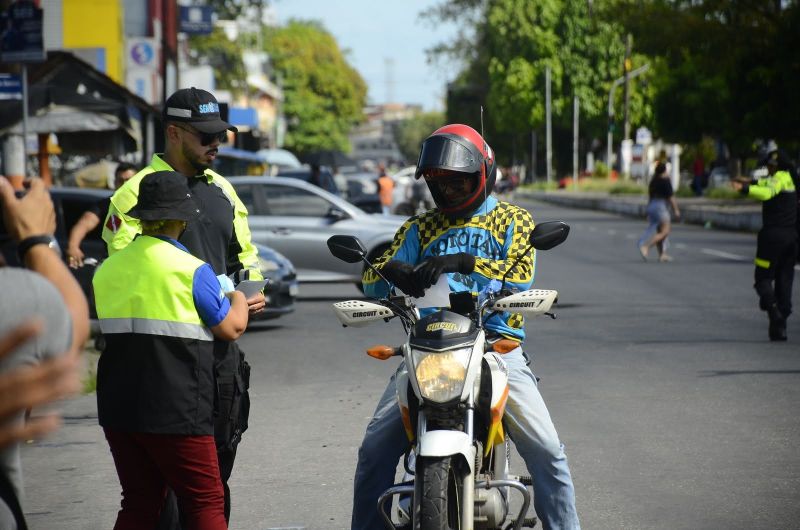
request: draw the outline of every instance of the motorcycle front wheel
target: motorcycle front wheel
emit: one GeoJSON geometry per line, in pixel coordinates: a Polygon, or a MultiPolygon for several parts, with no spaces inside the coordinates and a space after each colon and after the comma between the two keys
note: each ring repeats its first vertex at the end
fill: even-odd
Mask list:
{"type": "Polygon", "coordinates": [[[414,530],[457,530],[460,526],[461,499],[461,492],[462,474],[454,456],[437,458],[417,458],[416,462],[414,500],[414,530]]]}

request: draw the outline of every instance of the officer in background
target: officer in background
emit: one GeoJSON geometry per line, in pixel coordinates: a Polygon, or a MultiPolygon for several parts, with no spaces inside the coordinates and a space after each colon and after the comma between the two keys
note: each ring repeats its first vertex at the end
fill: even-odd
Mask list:
{"type": "Polygon", "coordinates": [[[732,181],[733,187],[745,195],[763,201],[762,214],[762,227],[758,235],[755,263],[755,289],[759,297],[759,308],[767,312],[769,319],[769,337],[771,341],[787,341],[786,320],[792,309],[791,299],[797,243],[796,223],[797,217],[797,192],[789,171],[779,170],[779,160],[777,148],[767,154],[766,164],[769,176],[749,182],[732,181]]]}
{"type": "Polygon", "coordinates": [[[139,201],[127,214],[140,219],[143,230],[127,247],[107,259],[96,271],[93,281],[97,313],[107,343],[98,364],[97,386],[98,418],[109,444],[122,488],[122,506],[114,527],[119,530],[154,528],[158,522],[168,486],[176,493],[188,529],[225,530],[224,496],[216,454],[213,423],[214,381],[214,340],[233,341],[243,333],[248,323],[248,307],[244,295],[239,291],[223,292],[211,266],[191,254],[176,239],[200,212],[192,198],[184,176],[174,171],[157,171],[141,179],[139,201]]]}
{"type": "MultiPolygon", "coordinates": [[[[141,230],[140,222],[127,214],[137,201],[140,183],[144,176],[155,171],[177,171],[187,176],[187,184],[201,212],[198,218],[189,222],[179,241],[196,257],[210,264],[216,275],[232,276],[234,281],[263,279],[259,269],[257,251],[251,241],[246,208],[229,182],[210,168],[216,156],[220,143],[226,139],[228,130],[236,132],[236,128],[220,118],[218,102],[211,93],[194,87],[177,91],[166,100],[162,113],[165,141],[165,152],[153,156],[150,164],[124,184],[113,196],[103,231],[110,255],[126,247],[141,230]]],[[[217,389],[214,432],[217,445],[220,470],[225,491],[225,514],[228,521],[230,514],[230,490],[227,483],[232,471],[237,447],[242,433],[247,427],[249,367],[235,342],[215,341],[215,373],[217,389]]],[[[265,309],[265,299],[261,292],[247,300],[251,317],[265,309]]],[[[164,517],[170,512],[168,505],[164,517]]]]}

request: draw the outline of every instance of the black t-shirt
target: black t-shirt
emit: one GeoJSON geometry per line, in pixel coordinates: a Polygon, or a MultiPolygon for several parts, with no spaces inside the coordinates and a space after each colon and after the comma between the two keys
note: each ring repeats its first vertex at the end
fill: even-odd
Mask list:
{"type": "Polygon", "coordinates": [[[88,210],[94,214],[103,222],[107,217],[111,202],[111,197],[107,197],[98,201],[88,210]]]}
{"type": "Polygon", "coordinates": [[[659,177],[653,177],[649,185],[649,199],[669,199],[673,194],[673,189],[669,178],[659,177]]]}
{"type": "Polygon", "coordinates": [[[193,198],[201,212],[199,217],[188,223],[187,229],[179,239],[182,244],[186,246],[191,254],[210,264],[216,275],[233,273],[228,267],[235,268],[234,263],[238,261],[238,255],[241,250],[234,234],[233,222],[234,216],[234,206],[228,199],[220,186],[201,175],[197,177],[188,177],[187,181],[193,198]]]}

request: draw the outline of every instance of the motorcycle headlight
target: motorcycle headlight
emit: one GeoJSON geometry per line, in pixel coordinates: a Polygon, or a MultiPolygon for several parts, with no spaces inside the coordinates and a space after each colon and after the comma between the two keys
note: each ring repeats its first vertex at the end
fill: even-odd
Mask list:
{"type": "Polygon", "coordinates": [[[414,360],[416,378],[420,389],[421,395],[424,399],[440,403],[444,403],[461,396],[472,347],[443,352],[413,351],[412,356],[414,360]]]}

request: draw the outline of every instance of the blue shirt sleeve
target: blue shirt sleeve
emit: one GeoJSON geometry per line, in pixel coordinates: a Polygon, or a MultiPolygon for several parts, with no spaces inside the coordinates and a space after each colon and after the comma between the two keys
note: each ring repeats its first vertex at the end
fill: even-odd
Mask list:
{"type": "Polygon", "coordinates": [[[207,264],[204,264],[196,270],[193,279],[193,296],[195,305],[199,315],[207,327],[214,327],[224,320],[230,309],[230,302],[223,292],[219,282],[211,266],[207,264]]]}

